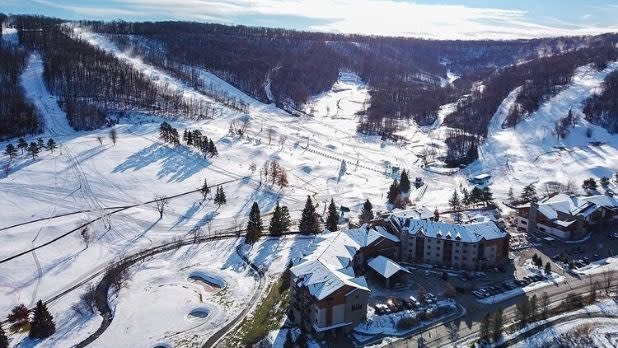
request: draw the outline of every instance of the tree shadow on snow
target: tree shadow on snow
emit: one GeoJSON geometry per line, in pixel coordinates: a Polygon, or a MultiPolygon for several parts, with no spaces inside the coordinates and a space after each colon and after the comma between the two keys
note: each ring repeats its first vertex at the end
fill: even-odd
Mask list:
{"type": "Polygon", "coordinates": [[[160,168],[157,174],[159,179],[169,177],[168,182],[174,181],[179,182],[186,180],[208,166],[210,162],[186,147],[180,146],[173,148],[157,144],[153,144],[129,156],[125,161],[114,168],[112,172],[116,173],[130,170],[137,171],[155,163],[159,162],[160,168]]]}

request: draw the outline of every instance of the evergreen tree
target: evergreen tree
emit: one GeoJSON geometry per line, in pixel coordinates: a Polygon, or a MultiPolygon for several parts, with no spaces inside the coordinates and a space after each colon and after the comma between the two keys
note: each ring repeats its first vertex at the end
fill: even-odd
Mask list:
{"type": "Polygon", "coordinates": [[[400,177],[399,188],[400,192],[405,193],[410,191],[411,185],[408,175],[406,170],[404,169],[401,174],[400,177]]]}
{"type": "Polygon", "coordinates": [[[516,308],[515,312],[516,314],[516,318],[519,322],[521,326],[526,326],[524,325],[528,322],[530,315],[530,304],[529,299],[527,296],[523,296],[520,302],[516,304],[516,308]]]}
{"type": "Polygon", "coordinates": [[[286,334],[286,338],[284,343],[283,348],[294,348],[294,342],[292,337],[291,330],[288,329],[286,334]]]}
{"type": "Polygon", "coordinates": [[[218,152],[214,143],[211,138],[208,143],[208,152],[211,158],[212,157],[218,156],[218,152]]]}
{"type": "Polygon", "coordinates": [[[55,331],[55,325],[53,320],[53,316],[49,312],[46,305],[39,299],[34,310],[33,321],[32,319],[29,335],[32,338],[46,338],[52,335],[55,331]]]}
{"type": "Polygon", "coordinates": [[[464,187],[462,190],[462,197],[463,195],[461,202],[464,206],[467,206],[471,204],[470,198],[470,194],[468,190],[464,187]]]}
{"type": "Polygon", "coordinates": [[[502,336],[503,328],[503,310],[502,308],[498,308],[498,309],[494,315],[494,317],[492,323],[492,332],[493,340],[496,341],[502,336]]]}
{"type": "Polygon", "coordinates": [[[28,145],[28,144],[24,138],[19,138],[17,148],[21,150],[21,154],[23,154],[26,149],[27,151],[28,145]]]}
{"type": "Polygon", "coordinates": [[[280,214],[281,220],[281,227],[282,233],[284,233],[289,232],[291,225],[291,219],[288,208],[287,206],[281,206],[281,216],[280,214]]]}
{"type": "Polygon", "coordinates": [[[183,138],[182,136],[183,141],[189,145],[192,145],[188,143],[188,134],[189,134],[186,128],[185,128],[183,132],[183,138]]]}
{"type": "Polygon", "coordinates": [[[6,147],[4,153],[11,159],[15,158],[17,155],[17,150],[14,145],[9,143],[6,147]]]}
{"type": "Polygon", "coordinates": [[[315,234],[319,233],[319,222],[315,212],[315,208],[313,204],[310,196],[307,196],[306,204],[302,212],[301,218],[299,224],[299,232],[302,234],[315,234]]]}
{"type": "Polygon", "coordinates": [[[508,196],[508,200],[512,202],[515,198],[514,199],[514,194],[512,186],[510,188],[509,186],[508,196]]]}
{"type": "Polygon", "coordinates": [[[333,232],[338,230],[338,223],[339,217],[336,206],[333,199],[331,197],[331,201],[329,205],[328,210],[326,222],[326,227],[329,231],[333,232]]]}
{"type": "Polygon", "coordinates": [[[453,194],[449,200],[449,205],[451,206],[452,210],[458,210],[460,206],[460,200],[456,189],[453,193],[453,194]]]}
{"type": "Polygon", "coordinates": [[[534,184],[530,184],[524,187],[521,195],[521,199],[526,202],[529,202],[536,198],[536,190],[534,184]]]}
{"type": "Polygon", "coordinates": [[[47,150],[53,153],[57,146],[55,142],[52,138],[50,138],[47,143],[47,147],[46,145],[47,150]]]}
{"type": "Polygon", "coordinates": [[[360,214],[359,220],[361,224],[367,223],[368,222],[374,219],[374,215],[372,209],[373,207],[368,198],[364,203],[360,214]]]}
{"type": "Polygon", "coordinates": [[[591,190],[593,191],[597,189],[597,183],[595,179],[593,178],[589,178],[585,180],[584,179],[582,186],[583,189],[587,190],[591,190]]]}
{"type": "Polygon", "coordinates": [[[225,194],[223,189],[221,186],[217,186],[217,191],[214,198],[214,203],[218,205],[219,206],[223,205],[227,203],[225,194]]]}
{"type": "Polygon", "coordinates": [[[277,203],[272,215],[269,226],[269,234],[278,236],[282,235],[281,207],[280,206],[278,200],[277,203]]]}
{"type": "Polygon", "coordinates": [[[482,321],[481,320],[479,331],[479,337],[481,341],[488,341],[490,336],[490,329],[491,325],[490,318],[490,313],[486,314],[482,321]]]}
{"type": "Polygon", "coordinates": [[[8,339],[1,325],[0,326],[0,348],[8,348],[9,344],[8,339]]]}
{"type": "Polygon", "coordinates": [[[387,199],[388,203],[394,205],[398,198],[400,194],[399,185],[398,181],[395,179],[389,188],[389,190],[387,194],[387,199]]]}
{"type": "Polygon", "coordinates": [[[600,179],[600,183],[602,187],[607,188],[609,186],[610,182],[609,178],[605,176],[604,176],[600,179]]]}
{"type": "Polygon", "coordinates": [[[538,314],[538,299],[536,295],[536,294],[532,296],[529,302],[530,304],[530,321],[534,321],[536,318],[538,314]]]}
{"type": "Polygon", "coordinates": [[[540,302],[541,315],[542,319],[546,319],[548,317],[549,311],[550,300],[549,296],[547,292],[543,292],[540,302]]]}
{"type": "Polygon", "coordinates": [[[27,149],[28,153],[31,154],[33,160],[37,157],[40,151],[40,149],[38,145],[34,142],[31,142],[27,149]]]}
{"type": "Polygon", "coordinates": [[[550,261],[546,261],[548,262],[545,265],[545,274],[548,275],[551,273],[551,266],[550,261]]]}
{"type": "Polygon", "coordinates": [[[477,187],[474,187],[471,192],[470,195],[470,202],[474,205],[481,202],[483,198],[483,194],[481,190],[477,187]]]}
{"type": "Polygon", "coordinates": [[[486,206],[492,203],[493,203],[493,194],[490,190],[489,187],[484,187],[482,190],[482,199],[486,206]]]}
{"type": "Polygon", "coordinates": [[[42,138],[38,138],[37,141],[37,147],[38,145],[39,149],[41,149],[45,147],[45,144],[42,138]]]}
{"type": "Polygon", "coordinates": [[[257,202],[254,202],[249,215],[249,219],[247,225],[245,242],[249,244],[254,244],[260,238],[262,231],[263,226],[260,214],[260,210],[257,202]]]}
{"type": "Polygon", "coordinates": [[[196,146],[202,153],[204,157],[205,160],[209,154],[208,142],[204,142],[199,145],[196,145],[196,146]]]}
{"type": "Polygon", "coordinates": [[[211,189],[210,188],[207,183],[207,182],[206,178],[202,187],[200,190],[203,196],[204,200],[206,199],[208,194],[210,194],[211,189]]]}

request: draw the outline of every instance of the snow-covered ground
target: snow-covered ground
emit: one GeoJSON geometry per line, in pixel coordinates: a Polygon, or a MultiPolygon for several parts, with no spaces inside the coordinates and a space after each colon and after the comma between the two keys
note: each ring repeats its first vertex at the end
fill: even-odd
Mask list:
{"type": "Polygon", "coordinates": [[[1,27],[2,37],[2,41],[12,45],[17,45],[19,42],[18,36],[18,32],[16,28],[11,28],[3,27],[2,29],[1,27]]]}
{"type": "MultiPolygon", "coordinates": [[[[395,144],[356,134],[355,114],[363,109],[368,98],[367,84],[351,72],[343,72],[331,90],[311,99],[306,110],[314,116],[294,117],[270,104],[256,101],[207,71],[200,71],[203,81],[248,103],[249,109],[245,115],[221,106],[221,116],[207,121],[176,120],[170,123],[180,130],[199,129],[216,143],[220,156],[210,159],[184,146],[172,148],[158,139],[159,116],[134,115],[117,124],[118,142],[114,146],[109,138],[109,129],[76,132],[71,129],[54,96],[49,95],[42,78],[43,68],[39,57],[33,54],[21,79],[26,95],[34,104],[44,120],[45,133],[25,140],[53,137],[60,145],[54,153],[42,152],[36,160],[20,154],[8,176],[0,175],[0,229],[43,217],[42,221],[0,231],[0,260],[50,241],[88,221],[101,218],[88,227],[86,243],[79,230],[36,251],[0,264],[0,313],[6,313],[15,305],[50,298],[89,276],[102,270],[109,262],[127,254],[171,240],[228,229],[244,224],[252,203],[258,202],[263,213],[271,212],[277,201],[289,206],[293,219],[297,219],[308,194],[319,204],[317,211],[321,214],[332,197],[338,204],[350,207],[352,219],[356,217],[364,200],[370,198],[376,211],[385,209],[386,191],[393,178],[386,172],[390,165],[408,169],[412,178],[420,176],[427,185],[413,195],[419,206],[446,208],[453,189],[467,184],[467,175],[487,171],[494,175],[493,189],[498,199],[505,197],[510,185],[516,189],[530,182],[605,175],[618,169],[618,138],[593,125],[595,139],[606,143],[592,148],[584,135],[587,124],[581,120],[568,138],[560,142],[568,151],[546,154],[556,143],[550,125],[572,107],[576,114],[581,113],[579,104],[618,63],[611,64],[604,72],[594,72],[589,67],[579,68],[572,85],[551,99],[514,130],[492,128],[479,160],[468,170],[449,176],[429,172],[421,168],[419,155],[431,148],[443,152],[444,126],[424,130],[413,124],[401,134],[408,143],[395,144]],[[160,194],[171,196],[200,188],[205,178],[211,186],[223,182],[228,204],[218,207],[208,198],[205,202],[199,193],[190,193],[170,200],[169,211],[160,219],[152,204],[142,204],[160,194]],[[288,171],[290,186],[282,190],[260,182],[259,172],[252,173],[249,167],[252,162],[259,168],[270,160],[278,160],[288,171]],[[249,129],[243,138],[227,134],[231,122],[240,117],[251,119],[249,129]],[[106,207],[137,205],[108,216],[106,207]],[[71,214],[63,217],[44,219],[57,214],[71,214]],[[502,160],[508,154],[508,167],[502,160]],[[269,128],[274,131],[269,143],[269,128]],[[343,160],[347,170],[340,171],[343,160]]],[[[103,37],[82,30],[78,33],[90,43],[111,52],[161,84],[190,96],[216,102],[126,52],[120,52],[103,37]]],[[[288,261],[310,244],[310,240],[287,240],[255,245],[250,251],[250,257],[274,274],[283,270],[288,261]]],[[[120,322],[130,320],[125,305],[155,297],[150,269],[138,269],[128,288],[121,291],[117,300],[120,322]]],[[[186,307],[177,307],[178,317],[197,304],[192,296],[193,283],[182,284],[188,287],[158,289],[168,295],[173,293],[186,300],[186,307]]],[[[79,295],[78,291],[54,303],[51,309],[57,319],[69,321],[69,308],[79,295]]],[[[184,282],[174,274],[179,262],[152,264],[161,274],[161,284],[184,282]]],[[[146,328],[129,327],[153,344],[167,334],[160,322],[146,328]]],[[[84,337],[97,325],[96,316],[66,336],[84,337]]],[[[143,318],[163,312],[165,304],[135,314],[143,318]]],[[[180,321],[168,332],[185,330],[189,324],[180,321]]],[[[208,251],[191,262],[207,263],[208,251]]],[[[221,252],[230,253],[232,246],[219,246],[221,252]]],[[[441,118],[446,116],[449,106],[444,106],[441,118]]],[[[109,333],[122,334],[118,326],[109,333]]],[[[0,153],[0,163],[8,159],[0,153]]]]}

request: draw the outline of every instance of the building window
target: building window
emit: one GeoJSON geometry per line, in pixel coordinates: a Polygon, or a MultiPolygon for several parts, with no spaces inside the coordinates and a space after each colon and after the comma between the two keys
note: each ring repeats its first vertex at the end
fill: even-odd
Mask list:
{"type": "Polygon", "coordinates": [[[468,257],[464,256],[463,255],[462,260],[467,260],[467,258],[468,257]]]}
{"type": "Polygon", "coordinates": [[[456,245],[454,246],[458,246],[461,244],[458,242],[454,244],[456,245]]]}
{"type": "Polygon", "coordinates": [[[439,257],[441,255],[438,253],[436,253],[436,257],[439,257]]]}
{"type": "Polygon", "coordinates": [[[464,254],[467,254],[467,250],[465,248],[463,251],[464,254]]]}
{"type": "Polygon", "coordinates": [[[459,251],[458,248],[457,250],[456,248],[455,253],[457,253],[458,255],[459,251]]]}
{"type": "Polygon", "coordinates": [[[430,256],[431,255],[430,252],[427,252],[427,256],[430,256]]]}
{"type": "Polygon", "coordinates": [[[472,260],[473,261],[477,260],[473,257],[472,260]]]}
{"type": "Polygon", "coordinates": [[[427,249],[431,249],[431,246],[427,246],[427,249]]]}
{"type": "Polygon", "coordinates": [[[525,220],[521,220],[520,222],[522,223],[520,224],[527,225],[527,221],[525,220]]]}
{"type": "Polygon", "coordinates": [[[351,310],[354,311],[362,309],[363,305],[361,304],[352,304],[351,310]]]}
{"type": "Polygon", "coordinates": [[[460,258],[457,256],[455,256],[454,259],[457,260],[460,258]]]}
{"type": "Polygon", "coordinates": [[[440,250],[440,247],[438,245],[437,250],[440,250]]]}

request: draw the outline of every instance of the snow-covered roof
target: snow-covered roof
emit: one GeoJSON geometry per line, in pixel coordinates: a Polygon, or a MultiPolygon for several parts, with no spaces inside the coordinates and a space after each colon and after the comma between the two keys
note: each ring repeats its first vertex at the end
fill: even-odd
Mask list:
{"type": "Polygon", "coordinates": [[[573,216],[581,214],[585,217],[589,216],[597,210],[598,208],[603,207],[610,209],[618,209],[618,200],[612,196],[606,195],[584,196],[578,196],[563,194],[559,194],[548,198],[538,203],[538,211],[550,220],[554,220],[558,219],[558,212],[573,216]]]}
{"type": "Polygon", "coordinates": [[[429,220],[406,219],[404,224],[402,233],[416,234],[421,233],[425,236],[433,238],[450,239],[463,242],[473,243],[481,241],[482,239],[489,240],[500,239],[506,237],[506,232],[502,231],[492,220],[462,224],[454,224],[442,222],[437,222],[429,220]]]}
{"type": "Polygon", "coordinates": [[[353,258],[360,248],[370,245],[382,238],[399,243],[399,238],[387,231],[384,227],[363,225],[362,227],[354,229],[348,229],[337,232],[327,233],[320,236],[321,240],[317,244],[311,254],[305,256],[300,263],[290,269],[298,285],[307,286],[311,294],[319,300],[328,296],[343,286],[347,285],[368,291],[366,280],[362,277],[355,277],[353,266],[353,258]]]}
{"type": "Polygon", "coordinates": [[[384,256],[380,255],[373,258],[368,261],[368,266],[381,275],[385,278],[389,278],[398,272],[401,271],[409,273],[409,271],[394,261],[384,256]]]}
{"type": "Polygon", "coordinates": [[[488,179],[492,176],[490,175],[485,173],[483,174],[478,175],[474,177],[472,178],[478,180],[483,180],[488,179]]]}

